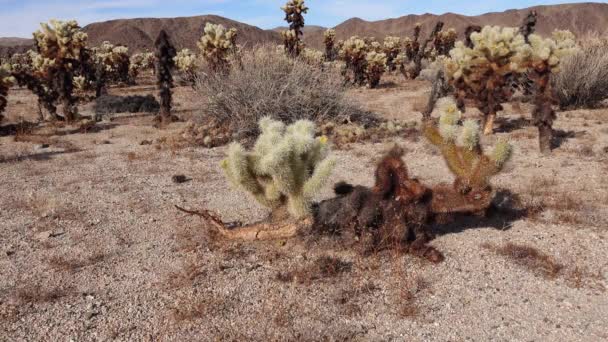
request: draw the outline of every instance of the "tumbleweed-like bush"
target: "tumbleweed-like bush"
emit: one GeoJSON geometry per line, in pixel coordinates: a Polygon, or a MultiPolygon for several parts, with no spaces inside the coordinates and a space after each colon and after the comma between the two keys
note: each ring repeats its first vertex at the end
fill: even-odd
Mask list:
{"type": "Polygon", "coordinates": [[[225,73],[229,71],[230,66],[229,55],[235,53],[237,47],[236,42],[237,34],[237,30],[233,28],[227,30],[223,25],[207,23],[204,30],[204,34],[198,44],[202,56],[209,66],[212,71],[225,73]]]}
{"type": "Polygon", "coordinates": [[[592,108],[596,106],[604,100],[608,99],[608,38],[601,38],[597,36],[587,36],[580,39],[580,49],[571,55],[566,57],[562,58],[560,65],[559,72],[552,74],[552,84],[560,107],[564,109],[569,108],[592,108]]]}
{"type": "Polygon", "coordinates": [[[234,185],[247,191],[261,204],[271,209],[274,215],[283,215],[285,209],[293,219],[300,219],[312,215],[312,200],[322,186],[326,183],[334,168],[335,160],[328,156],[329,148],[326,137],[315,138],[315,125],[311,121],[301,120],[289,126],[285,126],[282,122],[273,120],[269,118],[262,118],[259,124],[261,133],[251,151],[247,151],[238,142],[231,145],[228,152],[228,158],[223,161],[222,165],[227,177],[234,185]]]}
{"type": "Polygon", "coordinates": [[[242,53],[242,68],[235,68],[229,75],[209,74],[204,77],[198,77],[196,87],[201,99],[205,101],[199,116],[201,122],[212,120],[228,126],[239,138],[249,138],[257,134],[257,124],[260,119],[266,116],[289,123],[304,119],[319,123],[328,121],[341,122],[347,121],[364,122],[374,122],[375,118],[370,114],[363,111],[345,99],[345,88],[333,69],[324,70],[297,59],[291,59],[282,52],[278,52],[274,46],[262,46],[242,53]]]}

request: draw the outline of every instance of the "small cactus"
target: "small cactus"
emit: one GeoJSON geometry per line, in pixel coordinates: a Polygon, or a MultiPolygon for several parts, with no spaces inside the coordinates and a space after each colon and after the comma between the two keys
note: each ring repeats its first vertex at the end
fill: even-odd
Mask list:
{"type": "Polygon", "coordinates": [[[239,143],[234,143],[229,147],[228,158],[222,162],[222,166],[228,179],[236,186],[252,194],[259,203],[275,211],[286,207],[292,218],[301,219],[311,215],[311,206],[313,198],[327,181],[335,165],[335,160],[328,156],[329,148],[326,137],[314,138],[315,128],[313,122],[302,120],[287,127],[282,123],[265,117],[259,122],[261,133],[252,151],[246,151],[239,143]]]}
{"type": "Polygon", "coordinates": [[[196,74],[199,68],[199,60],[195,53],[188,49],[183,49],[178,52],[174,58],[175,65],[177,69],[183,76],[186,81],[192,85],[194,85],[196,78],[196,74]]]}
{"type": "Polygon", "coordinates": [[[324,37],[325,53],[324,57],[326,61],[330,62],[335,60],[337,54],[336,47],[336,40],[335,42],[336,35],[336,31],[333,29],[329,29],[324,32],[324,37]]]}
{"type": "Polygon", "coordinates": [[[94,56],[97,65],[102,69],[104,81],[106,82],[132,84],[132,80],[130,76],[130,60],[128,47],[120,45],[116,46],[105,40],[99,47],[93,48],[94,56]]]}
{"type": "Polygon", "coordinates": [[[401,38],[397,37],[389,36],[384,39],[382,50],[386,54],[387,60],[387,67],[389,71],[396,71],[396,65],[395,61],[397,57],[400,53],[403,47],[402,43],[401,38]]]}

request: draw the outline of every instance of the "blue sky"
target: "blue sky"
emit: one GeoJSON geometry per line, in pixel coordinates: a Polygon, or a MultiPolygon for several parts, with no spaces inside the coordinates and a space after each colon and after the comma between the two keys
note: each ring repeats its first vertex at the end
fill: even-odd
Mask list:
{"type": "MultiPolygon", "coordinates": [[[[283,25],[283,15],[280,8],[286,0],[102,0],[98,1],[88,0],[0,0],[0,37],[30,37],[32,32],[38,28],[40,22],[53,18],[60,19],[77,19],[81,25],[97,21],[120,18],[189,16],[205,14],[215,14],[264,28],[271,28],[283,25]]],[[[533,0],[425,0],[306,0],[310,10],[306,18],[306,23],[311,25],[334,26],[351,17],[358,17],[368,20],[375,20],[398,17],[409,14],[433,13],[438,14],[450,12],[472,15],[495,11],[501,11],[512,8],[522,8],[537,5],[579,2],[587,2],[574,0],[567,1],[533,0]]]]}

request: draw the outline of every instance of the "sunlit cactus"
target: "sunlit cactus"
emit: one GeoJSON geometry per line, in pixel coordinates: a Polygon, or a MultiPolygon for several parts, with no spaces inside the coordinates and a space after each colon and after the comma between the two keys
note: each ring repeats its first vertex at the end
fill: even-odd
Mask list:
{"type": "Polygon", "coordinates": [[[326,61],[333,61],[336,59],[337,53],[335,41],[336,35],[336,31],[333,29],[329,29],[324,32],[324,36],[325,54],[324,56],[326,61]]]}
{"type": "Polygon", "coordinates": [[[77,114],[76,100],[73,95],[73,83],[74,71],[82,61],[82,55],[86,47],[88,36],[81,29],[76,21],[65,21],[51,20],[49,24],[45,23],[41,23],[41,29],[33,33],[35,43],[38,54],[33,56],[32,64],[35,72],[40,77],[47,80],[46,87],[53,87],[59,96],[59,100],[63,103],[63,113],[66,120],[71,121],[75,119],[77,114]]]}
{"type": "Polygon", "coordinates": [[[217,24],[207,23],[204,30],[204,34],[198,43],[203,59],[207,62],[212,71],[217,72],[228,73],[230,66],[230,62],[229,58],[231,54],[235,52],[237,47],[236,43],[237,31],[235,28],[227,29],[222,25],[217,24]]]}
{"type": "Polygon", "coordinates": [[[285,31],[281,32],[284,42],[285,49],[290,56],[295,57],[299,56],[303,48],[303,44],[300,37],[304,34],[302,30],[305,24],[304,17],[309,8],[305,6],[305,0],[290,0],[281,8],[285,13],[285,20],[289,25],[289,29],[285,31]]]}
{"type": "MultiPolygon", "coordinates": [[[[500,140],[489,155],[485,155],[480,142],[479,129],[477,121],[469,119],[461,123],[462,115],[455,102],[452,98],[442,98],[438,104],[440,117],[438,125],[430,121],[425,122],[423,130],[425,136],[432,144],[438,147],[449,169],[456,177],[452,190],[447,191],[443,194],[446,198],[436,202],[446,207],[444,211],[437,207],[437,212],[448,211],[450,207],[462,207],[462,201],[468,202],[472,205],[479,205],[480,209],[487,208],[491,199],[488,195],[490,187],[490,178],[500,172],[512,154],[512,146],[506,141],[500,140]]],[[[440,188],[437,188],[437,196],[440,196],[440,188]]]]}
{"type": "Polygon", "coordinates": [[[195,53],[188,49],[183,49],[178,52],[174,58],[175,65],[177,69],[182,75],[183,79],[193,85],[196,79],[196,74],[199,69],[199,58],[195,53]]]}
{"type": "Polygon", "coordinates": [[[129,49],[125,46],[120,45],[116,46],[105,40],[99,47],[93,48],[95,61],[99,68],[101,73],[100,77],[104,78],[104,83],[108,82],[129,84],[133,82],[130,77],[130,62],[129,49]]]}
{"type": "Polygon", "coordinates": [[[367,63],[366,58],[369,48],[365,41],[357,36],[353,36],[346,40],[339,52],[340,59],[344,61],[346,65],[346,69],[352,73],[352,80],[347,72],[345,77],[353,83],[357,85],[364,85],[366,81],[366,67],[367,63]]]}
{"type": "Polygon", "coordinates": [[[335,160],[329,156],[330,149],[325,137],[315,138],[315,127],[312,122],[304,120],[299,121],[287,127],[282,123],[266,117],[259,122],[261,133],[253,149],[247,152],[239,143],[234,143],[229,147],[228,158],[221,163],[228,179],[237,187],[251,193],[259,203],[275,211],[280,211],[285,207],[292,218],[299,219],[312,215],[311,206],[314,197],[328,180],[335,166],[335,160]]]}
{"type": "Polygon", "coordinates": [[[12,76],[8,65],[0,65],[0,121],[2,120],[4,112],[7,106],[7,101],[8,91],[15,81],[14,77],[12,76]]]}
{"type": "Polygon", "coordinates": [[[525,72],[526,66],[522,63],[515,63],[527,45],[523,36],[514,28],[504,28],[496,26],[486,26],[479,33],[473,32],[470,37],[473,47],[469,48],[462,42],[457,42],[455,48],[450,51],[450,58],[445,60],[446,72],[448,78],[456,90],[456,94],[461,108],[465,98],[469,98],[474,100],[478,109],[484,114],[484,134],[492,134],[495,116],[498,111],[502,110],[502,103],[506,102],[512,95],[507,81],[512,73],[525,72]]]}
{"type": "Polygon", "coordinates": [[[300,56],[305,62],[311,65],[315,65],[319,66],[323,64],[325,57],[323,52],[315,49],[306,48],[305,47],[300,56]]]}
{"type": "Polygon", "coordinates": [[[396,70],[397,63],[395,63],[395,60],[400,53],[403,48],[401,38],[392,36],[389,36],[384,39],[383,48],[383,53],[385,53],[387,58],[387,66],[389,71],[393,71],[396,70]]]}
{"type": "Polygon", "coordinates": [[[385,53],[379,53],[372,51],[366,54],[366,76],[368,80],[368,84],[370,88],[375,88],[379,85],[381,78],[387,67],[387,57],[385,53]]]}
{"type": "Polygon", "coordinates": [[[449,55],[449,51],[454,48],[458,35],[455,29],[451,28],[446,31],[441,31],[435,36],[433,44],[436,56],[445,56],[449,55]]]}
{"type": "Polygon", "coordinates": [[[526,67],[528,71],[527,75],[534,85],[535,101],[535,108],[533,112],[533,122],[538,127],[539,133],[539,145],[541,152],[546,153],[551,152],[553,134],[552,125],[556,115],[552,105],[554,101],[553,92],[551,84],[551,74],[559,71],[559,67],[561,59],[576,52],[577,48],[574,35],[569,31],[554,31],[552,38],[544,38],[535,34],[530,34],[528,37],[529,44],[522,46],[518,49],[518,53],[513,59],[518,68],[526,67]]]}
{"type": "Polygon", "coordinates": [[[142,72],[148,70],[153,70],[155,62],[154,58],[154,54],[150,52],[143,52],[141,53],[137,53],[131,56],[130,58],[129,73],[130,79],[134,81],[138,76],[142,72]]]}

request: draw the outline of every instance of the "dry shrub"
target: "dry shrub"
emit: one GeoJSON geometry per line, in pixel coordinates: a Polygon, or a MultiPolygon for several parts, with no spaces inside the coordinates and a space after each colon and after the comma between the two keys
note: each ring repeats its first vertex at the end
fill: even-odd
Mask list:
{"type": "Polygon", "coordinates": [[[203,73],[197,76],[196,88],[200,97],[206,100],[198,119],[203,122],[215,120],[227,126],[240,137],[249,137],[256,134],[258,120],[266,116],[288,123],[301,119],[308,119],[318,123],[330,121],[339,122],[349,121],[362,122],[375,122],[373,115],[355,106],[345,98],[345,88],[338,73],[331,68],[311,65],[297,59],[288,58],[284,53],[277,52],[274,46],[260,46],[243,52],[241,65],[233,68],[229,74],[213,73],[203,73]]]}
{"type": "Polygon", "coordinates": [[[313,281],[323,279],[333,278],[338,276],[345,272],[351,271],[352,263],[343,261],[339,258],[328,256],[321,256],[311,263],[294,271],[280,272],[277,274],[276,279],[282,282],[290,282],[294,281],[303,284],[311,284],[313,281]]]}
{"type": "Polygon", "coordinates": [[[593,107],[598,105],[602,101],[608,98],[608,38],[601,38],[596,35],[590,34],[585,37],[581,38],[581,49],[574,54],[565,58],[560,65],[560,72],[553,76],[553,85],[561,108],[570,108],[593,107]]]}
{"type": "Polygon", "coordinates": [[[489,249],[499,255],[503,256],[517,264],[535,273],[551,279],[555,278],[563,268],[563,265],[557,262],[554,257],[551,256],[540,251],[534,247],[530,246],[511,243],[509,242],[502,246],[498,246],[489,244],[484,244],[482,247],[489,249]]]}

